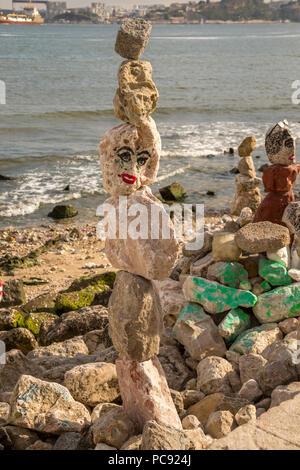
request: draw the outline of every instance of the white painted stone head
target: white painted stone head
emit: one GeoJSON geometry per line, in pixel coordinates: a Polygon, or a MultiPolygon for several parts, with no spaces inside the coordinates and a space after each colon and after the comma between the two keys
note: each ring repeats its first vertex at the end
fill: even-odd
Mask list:
{"type": "Polygon", "coordinates": [[[161,149],[161,139],[153,119],[149,117],[139,128],[130,124],[122,124],[106,132],[99,145],[100,161],[103,179],[103,186],[105,190],[113,196],[129,195],[134,193],[142,186],[151,184],[155,181],[159,166],[159,161],[161,149]]]}
{"type": "Polygon", "coordinates": [[[296,146],[295,139],[292,135],[290,130],[287,125],[286,121],[278,123],[274,126],[270,128],[267,132],[265,140],[265,145],[266,151],[269,161],[273,164],[290,165],[295,163],[295,154],[296,146]]]}

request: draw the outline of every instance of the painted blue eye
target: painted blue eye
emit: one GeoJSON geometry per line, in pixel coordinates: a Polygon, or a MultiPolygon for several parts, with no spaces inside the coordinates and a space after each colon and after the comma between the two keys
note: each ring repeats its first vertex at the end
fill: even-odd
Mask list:
{"type": "Polygon", "coordinates": [[[285,143],[285,147],[290,148],[292,148],[294,145],[294,141],[291,139],[287,140],[285,143]]]}

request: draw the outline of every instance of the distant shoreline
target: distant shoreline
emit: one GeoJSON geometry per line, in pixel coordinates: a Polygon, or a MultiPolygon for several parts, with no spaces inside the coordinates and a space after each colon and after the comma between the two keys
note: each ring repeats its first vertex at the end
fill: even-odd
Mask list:
{"type": "MultiPolygon", "coordinates": [[[[227,20],[208,20],[203,23],[199,21],[182,22],[166,21],[151,21],[151,25],[177,25],[175,26],[182,25],[193,25],[216,24],[282,24],[295,24],[299,23],[288,20],[283,21],[279,20],[243,20],[239,21],[227,20]]],[[[69,24],[73,24],[77,25],[81,24],[88,25],[86,24],[97,25],[117,25],[122,22],[99,23],[79,21],[81,22],[71,22],[67,21],[65,22],[59,21],[57,22],[46,22],[43,24],[62,24],[64,25],[69,24]]]]}

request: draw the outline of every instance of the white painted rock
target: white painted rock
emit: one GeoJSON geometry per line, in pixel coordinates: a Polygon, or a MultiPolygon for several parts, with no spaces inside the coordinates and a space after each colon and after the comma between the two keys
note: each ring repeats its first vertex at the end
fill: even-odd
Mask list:
{"type": "MultiPolygon", "coordinates": [[[[152,195],[151,191],[148,187],[144,187],[127,198],[128,216],[120,219],[127,221],[127,229],[124,233],[125,239],[121,238],[123,235],[117,226],[116,238],[107,238],[105,244],[105,250],[107,258],[114,267],[135,274],[142,276],[150,280],[163,280],[169,277],[176,263],[179,250],[179,245],[176,239],[171,220],[165,211],[160,201],[152,195]],[[136,210],[136,208],[141,211],[142,215],[137,214],[129,215],[131,210],[136,210]],[[157,217],[157,224],[151,214],[159,214],[161,211],[162,217],[157,217]],[[138,226],[141,238],[137,238],[135,230],[138,226]]],[[[112,206],[111,211],[116,210],[117,221],[120,213],[124,214],[124,208],[119,207],[120,199],[116,196],[105,201],[112,206]]]]}
{"type": "Polygon", "coordinates": [[[64,432],[81,432],[89,425],[91,420],[90,415],[86,407],[82,404],[74,400],[67,388],[59,384],[52,382],[47,382],[28,375],[22,375],[18,381],[13,391],[11,398],[11,409],[10,422],[15,425],[31,429],[42,432],[58,435],[64,432]]]}
{"type": "Polygon", "coordinates": [[[286,246],[274,251],[267,251],[267,258],[269,259],[277,262],[284,265],[287,269],[289,267],[290,263],[290,250],[288,246],[286,246]]]}
{"type": "Polygon", "coordinates": [[[295,269],[293,268],[288,271],[288,274],[294,281],[299,282],[300,282],[300,269],[295,269]]]}

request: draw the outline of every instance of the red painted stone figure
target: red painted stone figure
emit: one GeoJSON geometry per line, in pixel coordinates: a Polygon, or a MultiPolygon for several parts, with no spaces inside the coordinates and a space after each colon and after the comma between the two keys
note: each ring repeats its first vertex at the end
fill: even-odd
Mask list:
{"type": "Polygon", "coordinates": [[[300,171],[300,165],[295,163],[295,140],[287,126],[287,122],[279,122],[267,132],[265,142],[266,153],[272,165],[266,168],[263,173],[263,184],[268,194],[263,200],[258,209],[255,215],[254,222],[267,221],[278,224],[285,225],[282,221],[283,213],[288,204],[295,200],[294,194],[292,188],[300,171]]]}

